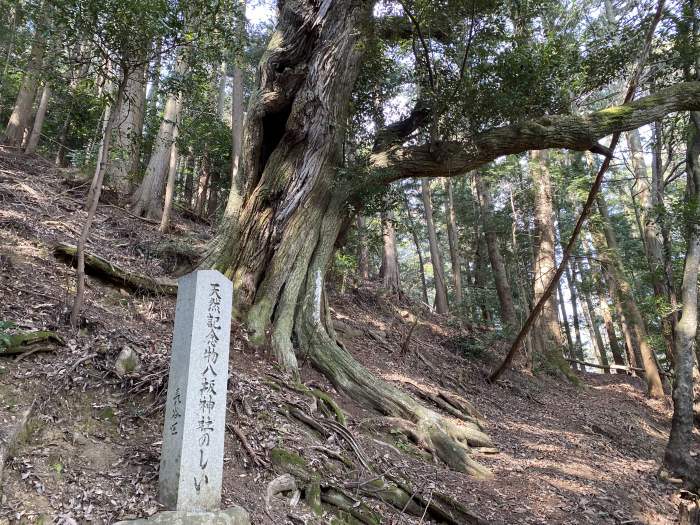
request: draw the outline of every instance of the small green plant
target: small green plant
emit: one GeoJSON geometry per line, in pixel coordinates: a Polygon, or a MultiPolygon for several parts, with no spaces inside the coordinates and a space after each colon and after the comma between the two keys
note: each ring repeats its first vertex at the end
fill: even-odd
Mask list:
{"type": "Polygon", "coordinates": [[[6,348],[10,346],[12,341],[11,338],[11,334],[6,331],[16,328],[15,324],[9,321],[0,320],[0,349],[6,348]]]}

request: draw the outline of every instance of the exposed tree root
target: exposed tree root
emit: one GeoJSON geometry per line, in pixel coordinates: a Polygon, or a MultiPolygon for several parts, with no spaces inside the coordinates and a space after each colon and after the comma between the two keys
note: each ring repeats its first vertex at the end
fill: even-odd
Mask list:
{"type": "Polygon", "coordinates": [[[32,347],[31,345],[41,342],[53,342],[62,346],[66,343],[59,335],[54,332],[48,331],[36,331],[9,335],[0,335],[0,356],[5,355],[13,355],[22,354],[26,352],[47,351],[53,350],[53,348],[48,346],[42,347],[32,347]]]}
{"type": "MultiPolygon", "coordinates": [[[[368,498],[378,499],[403,512],[416,516],[423,516],[427,519],[451,525],[479,524],[484,523],[481,519],[468,511],[465,507],[444,494],[435,491],[428,500],[404,481],[392,476],[382,475],[356,485],[355,494],[368,498]]],[[[324,478],[322,472],[314,472],[306,460],[294,452],[279,448],[271,450],[271,462],[279,472],[293,475],[297,481],[297,487],[304,492],[306,501],[313,500],[315,491],[320,490],[320,501],[336,510],[346,514],[341,518],[347,523],[358,523],[373,525],[380,523],[379,517],[368,507],[341,487],[324,478]]]]}
{"type": "Polygon", "coordinates": [[[273,374],[268,374],[276,383],[283,387],[308,396],[314,398],[318,403],[320,409],[327,417],[333,417],[342,425],[346,425],[347,420],[343,411],[330,395],[320,389],[310,388],[298,381],[290,381],[273,374]]]}
{"type": "MultiPolygon", "coordinates": [[[[87,273],[115,284],[135,291],[144,293],[173,295],[177,294],[177,283],[171,279],[163,278],[153,278],[137,272],[128,271],[96,255],[85,252],[85,264],[87,273]]],[[[77,248],[73,245],[65,243],[58,243],[54,249],[54,255],[75,267],[76,263],[76,254],[77,248]]]]}

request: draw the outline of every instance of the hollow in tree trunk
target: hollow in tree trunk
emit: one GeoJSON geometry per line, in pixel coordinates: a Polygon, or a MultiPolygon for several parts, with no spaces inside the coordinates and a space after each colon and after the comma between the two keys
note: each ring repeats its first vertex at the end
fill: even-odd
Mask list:
{"type": "Polygon", "coordinates": [[[277,26],[259,66],[259,84],[251,98],[246,119],[241,164],[245,174],[246,188],[238,220],[221,229],[201,265],[218,269],[232,280],[234,287],[234,312],[247,325],[252,343],[268,342],[282,366],[297,372],[296,351],[304,354],[334,385],[354,399],[388,416],[403,418],[424,435],[437,455],[454,469],[478,475],[488,475],[488,471],[469,457],[469,447],[490,444],[490,439],[474,425],[459,425],[422,405],[401,390],[374,376],[336,343],[325,297],[325,277],[339,232],[351,223],[349,200],[352,195],[351,183],[339,174],[341,148],[351,91],[358,73],[362,49],[363,32],[372,13],[368,4],[345,1],[317,3],[306,0],[281,3],[277,26]]]}

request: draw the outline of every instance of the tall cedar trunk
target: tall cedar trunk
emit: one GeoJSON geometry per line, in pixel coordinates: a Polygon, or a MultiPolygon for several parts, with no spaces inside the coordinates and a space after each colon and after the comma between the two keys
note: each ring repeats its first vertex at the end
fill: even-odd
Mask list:
{"type": "Polygon", "coordinates": [[[231,168],[231,187],[222,223],[220,227],[226,227],[227,223],[237,220],[237,218],[241,208],[245,184],[242,168],[240,170],[244,124],[243,72],[235,63],[233,67],[232,86],[232,145],[231,168]]]}
{"type": "Polygon", "coordinates": [[[478,172],[474,172],[475,186],[480,208],[480,216],[488,251],[489,258],[500,306],[501,318],[506,330],[513,331],[517,329],[518,325],[512,292],[507,276],[505,264],[501,255],[496,231],[494,230],[493,211],[489,187],[478,172]]]}
{"type": "Polygon", "coordinates": [[[358,263],[358,275],[362,283],[366,283],[369,279],[369,254],[367,232],[366,219],[364,216],[357,214],[356,222],[358,237],[358,251],[357,255],[358,263]]]}
{"type": "Polygon", "coordinates": [[[382,238],[383,242],[382,257],[382,261],[380,269],[380,274],[383,288],[392,292],[398,292],[400,288],[400,276],[394,224],[394,215],[392,211],[381,212],[382,238]]]}
{"type": "MultiPolygon", "coordinates": [[[[556,271],[555,246],[555,236],[551,180],[547,163],[548,156],[546,150],[531,152],[530,157],[531,161],[530,168],[535,194],[534,210],[535,218],[535,235],[536,239],[533,271],[534,275],[533,294],[533,301],[537,302],[543,294],[546,288],[556,271]]],[[[571,370],[568,364],[562,357],[563,342],[558,320],[556,295],[552,294],[543,309],[539,319],[540,332],[543,339],[544,353],[543,357],[549,365],[559,369],[567,375],[571,370]]]]}
{"type": "MultiPolygon", "coordinates": [[[[488,251],[484,234],[483,236],[479,227],[476,231],[477,248],[475,256],[475,266],[474,285],[477,290],[480,297],[484,296],[486,288],[487,276],[486,277],[487,269],[487,255],[488,251]]],[[[491,312],[487,306],[482,300],[478,306],[482,319],[486,324],[490,324],[492,316],[491,312]]]]}
{"type": "Polygon", "coordinates": [[[609,364],[605,344],[600,329],[594,305],[591,296],[591,284],[589,279],[582,264],[577,263],[578,270],[581,280],[582,286],[578,288],[582,297],[583,295],[582,307],[589,329],[590,338],[595,350],[598,361],[605,373],[610,373],[609,364]]]}
{"type": "Polygon", "coordinates": [[[9,146],[18,147],[22,145],[30,124],[32,113],[32,109],[38,85],[45,49],[45,40],[40,28],[36,28],[29,59],[21,85],[14,104],[13,110],[8,121],[4,136],[4,142],[9,146]]]}
{"type": "Polygon", "coordinates": [[[446,314],[448,311],[448,305],[446,284],[444,274],[444,268],[435,226],[434,221],[430,184],[430,180],[422,180],[421,185],[422,197],[429,243],[434,280],[435,290],[435,303],[436,311],[441,314],[446,314]]]}
{"type": "Polygon", "coordinates": [[[192,205],[193,185],[193,171],[194,173],[193,159],[190,153],[185,159],[183,169],[184,181],[183,185],[182,198],[185,208],[190,209],[192,205]]]}
{"type": "Polygon", "coordinates": [[[600,238],[600,234],[594,236],[598,243],[597,250],[604,264],[619,298],[624,316],[624,322],[629,333],[632,345],[639,350],[642,366],[645,372],[649,397],[662,398],[664,394],[661,380],[652,347],[649,343],[643,318],[633,296],[632,288],[625,275],[618,257],[619,251],[615,234],[610,222],[606,204],[603,196],[599,194],[597,200],[604,237],[604,241],[600,238]]]}
{"type": "MultiPolygon", "coordinates": [[[[174,139],[181,106],[179,93],[171,93],[167,99],[163,117],[151,156],[143,180],[135,192],[131,200],[132,212],[137,215],[156,220],[161,218],[163,207],[163,196],[165,183],[168,173],[171,155],[171,149],[174,139]]],[[[181,75],[184,71],[184,61],[178,59],[175,73],[181,75]]]]}
{"type": "MultiPolygon", "coordinates": [[[[647,172],[647,168],[639,130],[633,130],[626,134],[635,179],[634,192],[640,204],[640,219],[642,224],[643,244],[656,299],[662,304],[670,302],[670,292],[666,285],[666,267],[663,246],[663,240],[660,222],[657,218],[662,213],[663,201],[662,196],[652,187],[647,172]]],[[[673,316],[663,315],[661,316],[663,334],[666,341],[666,350],[669,361],[673,363],[673,337],[674,323],[673,316]]]]}
{"type": "Polygon", "coordinates": [[[458,305],[461,305],[463,301],[463,295],[461,269],[461,258],[459,246],[459,235],[451,180],[448,178],[443,179],[445,192],[447,197],[447,214],[446,212],[448,238],[450,253],[455,300],[458,305]]]}
{"type": "Polygon", "coordinates": [[[38,146],[41,136],[44,121],[51,95],[51,89],[47,81],[43,88],[41,97],[34,121],[31,134],[24,152],[30,154],[35,152],[38,146]]]}
{"type": "Polygon", "coordinates": [[[689,213],[688,240],[681,290],[682,311],[675,333],[676,378],[673,391],[674,410],[669,441],[665,451],[664,460],[666,465],[686,479],[690,485],[697,489],[700,485],[700,463],[697,458],[690,455],[693,442],[693,401],[694,397],[693,380],[694,357],[693,346],[697,331],[698,317],[698,273],[700,266],[700,112],[691,112],[688,145],[686,154],[687,182],[686,194],[688,203],[694,213],[689,213]]]}
{"type": "Polygon", "coordinates": [[[339,232],[350,225],[349,181],[336,178],[342,160],[341,148],[353,85],[359,70],[363,39],[371,14],[371,5],[350,1],[299,2],[281,2],[277,26],[259,66],[259,85],[251,97],[246,118],[241,164],[246,183],[243,202],[238,219],[219,231],[202,265],[215,267],[231,278],[234,285],[234,311],[248,327],[252,343],[268,342],[281,364],[292,371],[298,370],[294,344],[336,387],[358,401],[387,415],[407,419],[431,442],[437,456],[457,470],[488,476],[488,472],[468,456],[469,445],[484,445],[491,440],[474,425],[458,425],[416,402],[411,396],[374,376],[336,343],[324,290],[325,276],[339,232]]]}
{"type": "MultiPolygon", "coordinates": [[[[162,233],[168,231],[171,212],[174,200],[176,177],[179,160],[179,154],[177,144],[177,140],[179,132],[179,122],[177,122],[173,130],[172,141],[169,160],[167,180],[166,184],[163,211],[159,228],[162,233]]],[[[178,97],[178,104],[177,113],[180,114],[181,108],[181,101],[178,97]]]]}
{"type": "Polygon", "coordinates": [[[429,301],[427,283],[425,272],[425,263],[417,228],[409,202],[408,195],[404,192],[404,204],[408,220],[409,226],[419,262],[419,273],[421,280],[421,284],[423,300],[429,307],[429,301]]]}
{"type": "Polygon", "coordinates": [[[115,110],[118,114],[116,125],[113,134],[105,178],[108,185],[121,194],[128,194],[131,188],[131,177],[139,163],[139,154],[144,117],[146,92],[145,65],[134,69],[127,82],[126,91],[121,106],[115,110]]]}

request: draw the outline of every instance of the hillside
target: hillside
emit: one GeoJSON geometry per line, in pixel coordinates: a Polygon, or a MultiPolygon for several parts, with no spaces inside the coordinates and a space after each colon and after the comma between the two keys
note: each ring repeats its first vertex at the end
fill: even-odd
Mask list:
{"type": "MultiPolygon", "coordinates": [[[[386,296],[371,286],[331,294],[330,303],[338,337],[349,351],[375,374],[444,411],[453,405],[440,403],[440,391],[472,402],[497,449],[477,452],[479,461],[493,471],[493,480],[477,480],[449,470],[399,434],[382,431],[379,415],[352,402],[301,359],[301,379],[304,386],[328,393],[347,416],[346,431],[318,423],[329,419],[322,410],[331,406],[284,377],[264,350],[249,346],[245,332],[235,324],[232,332],[223,503],[243,505],[256,523],[329,523],[330,514],[318,518],[303,500],[290,507],[290,492],[273,496],[267,509],[265,499],[269,483],[301,458],[297,467],[321,474],[323,501],[353,501],[346,511],[381,516],[383,524],[440,522],[431,509],[437,504],[473,523],[674,523],[678,514],[678,487],[657,477],[672,413],[666,402],[646,399],[642,380],[624,375],[580,374],[580,387],[516,370],[494,386],[486,383],[484,374],[502,353],[501,345],[488,330],[460,326],[453,320],[431,314],[404,298],[386,296]],[[381,475],[401,481],[411,496],[402,508],[378,500],[367,487],[381,475]],[[412,511],[428,506],[424,515],[412,511]]],[[[39,346],[19,357],[0,357],[0,439],[31,409],[23,433],[8,455],[2,475],[1,523],[110,523],[123,518],[149,515],[157,512],[157,476],[168,360],[174,313],[174,296],[141,294],[88,277],[84,325],[79,334],[71,334],[65,322],[74,283],[72,269],[52,254],[57,242],[75,242],[84,213],[82,208],[88,184],[71,171],[58,170],[38,156],[17,156],[11,149],[0,149],[0,321],[13,322],[19,330],[54,330],[66,345],[39,346]],[[115,359],[126,346],[139,354],[140,368],[124,377],[116,373],[115,359]]],[[[123,267],[155,277],[172,277],[194,262],[212,231],[209,225],[176,214],[173,234],[161,235],[154,224],[110,203],[108,194],[100,206],[87,250],[123,267]]]]}

